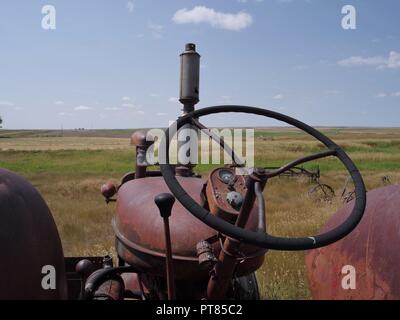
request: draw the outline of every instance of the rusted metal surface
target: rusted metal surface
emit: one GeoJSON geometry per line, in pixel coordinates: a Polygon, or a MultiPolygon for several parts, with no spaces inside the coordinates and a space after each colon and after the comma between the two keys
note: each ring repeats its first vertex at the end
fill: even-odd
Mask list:
{"type": "Polygon", "coordinates": [[[202,240],[196,246],[197,253],[200,266],[201,265],[207,264],[211,267],[213,267],[217,261],[217,258],[216,258],[212,247],[208,241],[202,240]]]}
{"type": "Polygon", "coordinates": [[[140,130],[135,132],[134,132],[132,136],[131,137],[131,145],[134,145],[136,148],[136,158],[135,177],[138,178],[142,178],[146,176],[146,172],[148,164],[147,162],[146,155],[147,150],[153,143],[152,138],[147,139],[147,135],[145,131],[140,130]]]}
{"type": "Polygon", "coordinates": [[[150,292],[148,288],[144,286],[143,282],[141,279],[141,275],[137,273],[123,273],[125,274],[121,274],[121,278],[123,279],[126,292],[130,292],[131,293],[131,297],[127,297],[125,298],[132,299],[141,300],[145,300],[148,295],[149,297],[150,292]]]}
{"type": "Polygon", "coordinates": [[[239,212],[238,208],[235,208],[229,204],[226,196],[230,191],[234,190],[240,193],[244,196],[246,192],[246,184],[244,176],[235,176],[235,180],[232,181],[232,185],[230,185],[221,180],[220,173],[223,172],[228,172],[234,175],[235,169],[233,168],[218,168],[211,172],[208,179],[206,191],[208,202],[209,200],[209,208],[211,213],[228,221],[235,223],[238,216],[239,212]]]}
{"type": "MultiPolygon", "coordinates": [[[[314,299],[400,299],[400,272],[397,267],[400,263],[400,251],[398,247],[400,240],[400,185],[392,185],[367,192],[367,204],[364,216],[360,223],[353,232],[343,239],[329,246],[308,252],[306,256],[306,264],[311,292],[314,299]],[[355,289],[346,289],[342,288],[342,282],[348,271],[342,273],[342,268],[349,265],[353,266],[356,274],[355,289]]],[[[354,201],[351,201],[334,215],[324,227],[321,232],[331,229],[345,220],[353,207],[354,201]]]]}
{"type": "Polygon", "coordinates": [[[124,291],[125,289],[123,280],[119,277],[115,277],[114,279],[111,279],[101,284],[94,294],[94,300],[114,300],[112,301],[122,300],[124,296],[124,291]]]}
{"type": "Polygon", "coordinates": [[[135,146],[136,147],[142,147],[144,148],[148,146],[149,145],[149,141],[147,141],[146,136],[146,132],[142,131],[143,130],[138,130],[133,133],[131,137],[131,145],[135,146]]]}
{"type": "Polygon", "coordinates": [[[107,182],[101,186],[101,193],[105,199],[107,203],[111,201],[111,199],[117,192],[117,188],[113,182],[109,181],[107,182]]]}
{"type": "Polygon", "coordinates": [[[83,294],[85,282],[90,275],[94,272],[104,267],[104,261],[106,257],[102,256],[85,256],[87,257],[82,256],[82,257],[64,257],[68,291],[68,300],[76,300],[80,299],[83,294]]]}
{"type": "Polygon", "coordinates": [[[218,260],[212,273],[209,280],[207,290],[207,300],[220,300],[226,298],[226,293],[231,283],[231,281],[235,271],[235,269],[239,262],[238,258],[240,257],[240,247],[241,243],[236,240],[227,238],[224,243],[224,248],[219,255],[218,260]]]}
{"type": "MultiPolygon", "coordinates": [[[[122,185],[118,193],[116,215],[113,221],[114,231],[117,237],[116,246],[119,256],[126,262],[152,275],[165,276],[165,259],[164,226],[163,221],[160,217],[158,208],[154,202],[154,195],[169,191],[162,177],[147,177],[129,181],[122,185]]],[[[213,239],[212,244],[216,256],[220,251],[220,245],[218,241],[218,233],[190,214],[180,203],[176,202],[169,220],[174,264],[174,275],[176,280],[183,280],[190,279],[195,281],[208,279],[210,269],[204,266],[199,266],[196,247],[197,243],[202,240],[213,239]]],[[[176,177],[192,197],[199,203],[204,203],[205,199],[203,194],[204,180],[193,177],[176,177]]],[[[246,260],[238,268],[237,273],[241,275],[255,271],[263,263],[263,255],[246,260]]],[[[253,210],[246,228],[256,230],[258,221],[257,210],[253,210]]],[[[242,251],[254,253],[255,249],[251,246],[244,245],[242,251]]]]}
{"type": "MultiPolygon", "coordinates": [[[[246,257],[241,251],[241,242],[237,240],[229,238],[226,238],[224,242],[223,248],[220,252],[217,262],[209,280],[207,288],[207,298],[211,300],[219,300],[225,298],[228,289],[234,276],[235,270],[240,260],[239,260],[243,254],[243,261],[246,261],[246,257]]],[[[264,189],[267,179],[265,170],[261,168],[255,170],[252,174],[247,177],[246,184],[246,192],[245,197],[235,224],[238,228],[245,228],[252,212],[256,200],[255,183],[259,183],[262,191],[264,189]]],[[[257,227],[259,224],[258,220],[257,227]]]]}
{"type": "Polygon", "coordinates": [[[15,299],[19,300],[26,299],[44,300],[51,299],[67,299],[67,288],[63,252],[58,232],[49,208],[34,187],[21,177],[5,169],[0,169],[0,250],[1,254],[0,273],[2,275],[0,283],[0,299],[15,299]],[[42,273],[43,266],[54,266],[56,273],[56,289],[44,289],[41,284],[44,277],[49,272],[42,273]]]}

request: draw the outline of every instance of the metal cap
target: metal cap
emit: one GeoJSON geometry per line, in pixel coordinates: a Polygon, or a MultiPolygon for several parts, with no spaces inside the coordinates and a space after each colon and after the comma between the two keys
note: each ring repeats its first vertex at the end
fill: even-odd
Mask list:
{"type": "Polygon", "coordinates": [[[193,43],[187,43],[185,46],[185,51],[196,51],[196,45],[193,43]]]}

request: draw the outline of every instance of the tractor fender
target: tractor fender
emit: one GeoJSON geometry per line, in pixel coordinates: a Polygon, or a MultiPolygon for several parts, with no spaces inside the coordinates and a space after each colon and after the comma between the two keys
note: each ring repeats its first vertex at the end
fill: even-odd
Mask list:
{"type": "Polygon", "coordinates": [[[63,250],[60,238],[52,215],[47,205],[37,190],[26,180],[13,172],[0,168],[0,273],[1,277],[0,286],[0,300],[55,300],[67,298],[67,289],[63,250]]]}

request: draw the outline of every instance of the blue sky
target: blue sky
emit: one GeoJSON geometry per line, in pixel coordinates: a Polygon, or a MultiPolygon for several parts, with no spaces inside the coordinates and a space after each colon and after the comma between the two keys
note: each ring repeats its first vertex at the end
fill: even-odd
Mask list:
{"type": "MultiPolygon", "coordinates": [[[[186,42],[195,42],[202,59],[199,108],[219,104],[242,104],[263,107],[290,115],[312,125],[347,126],[400,126],[400,0],[351,0],[343,1],[321,0],[218,0],[211,1],[119,0],[52,0],[42,1],[2,0],[0,4],[0,114],[4,121],[3,128],[113,128],[164,127],[180,113],[180,105],[175,101],[179,94],[179,55],[186,42]],[[352,4],[356,10],[356,30],[344,30],[341,25],[343,5],[352,4]],[[41,23],[43,16],[41,10],[44,5],[53,5],[56,10],[56,30],[43,30],[41,23]]],[[[278,124],[265,119],[241,116],[227,118],[219,116],[209,120],[212,125],[257,126],[278,124]]]]}

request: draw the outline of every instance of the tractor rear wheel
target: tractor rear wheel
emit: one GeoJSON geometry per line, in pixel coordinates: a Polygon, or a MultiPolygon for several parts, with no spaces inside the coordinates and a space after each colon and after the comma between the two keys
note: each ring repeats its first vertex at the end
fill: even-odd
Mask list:
{"type": "Polygon", "coordinates": [[[257,280],[255,274],[256,273],[251,273],[251,274],[244,276],[236,278],[233,281],[233,296],[232,298],[236,300],[260,300],[259,290],[257,280]]]}

